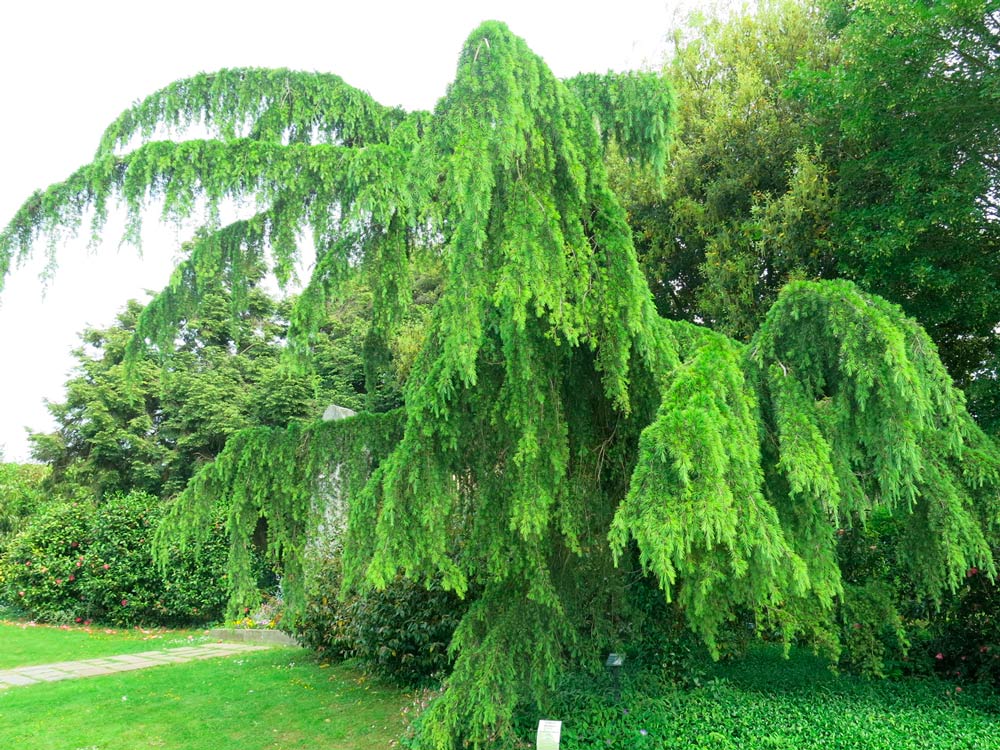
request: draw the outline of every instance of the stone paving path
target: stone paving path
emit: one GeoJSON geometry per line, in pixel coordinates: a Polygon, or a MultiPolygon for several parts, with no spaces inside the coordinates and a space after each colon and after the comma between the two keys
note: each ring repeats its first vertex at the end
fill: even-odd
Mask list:
{"type": "Polygon", "coordinates": [[[182,647],[124,655],[23,667],[0,671],[0,691],[10,687],[84,677],[104,675],[173,663],[189,662],[195,660],[228,656],[239,653],[268,649],[268,646],[242,643],[212,643],[202,645],[182,647]]]}

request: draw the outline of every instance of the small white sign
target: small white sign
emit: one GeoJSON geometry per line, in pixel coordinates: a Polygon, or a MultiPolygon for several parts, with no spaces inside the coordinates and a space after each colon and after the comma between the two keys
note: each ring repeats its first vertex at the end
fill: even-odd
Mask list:
{"type": "Polygon", "coordinates": [[[560,741],[561,729],[562,721],[546,720],[540,720],[538,726],[536,748],[538,750],[558,750],[560,741]]]}

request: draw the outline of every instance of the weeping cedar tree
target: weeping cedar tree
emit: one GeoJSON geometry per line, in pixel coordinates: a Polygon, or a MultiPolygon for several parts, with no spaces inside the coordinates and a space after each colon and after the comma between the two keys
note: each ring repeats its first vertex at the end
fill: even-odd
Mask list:
{"type": "Polygon", "coordinates": [[[144,311],[136,341],[170,342],[172,324],[196,307],[206,279],[225,275],[233,289],[268,252],[279,280],[289,278],[299,232],[311,230],[319,257],[293,315],[292,350],[306,356],[340,280],[360,266],[374,289],[373,353],[401,321],[410,292],[410,262],[428,253],[441,258],[444,285],[405,385],[403,409],[335,424],[242,432],[195,478],[173,509],[175,527],[193,534],[220,494],[233,497],[234,569],[260,512],[270,519],[272,552],[293,568],[302,555],[314,483],[333,462],[351,497],[343,563],[347,585],[383,587],[399,573],[476,596],[453,638],[454,670],[420,724],[419,745],[483,747],[508,738],[517,706],[544,698],[564,664],[594,662],[593,641],[615,639],[611,599],[636,569],[653,578],[713,651],[722,625],[740,615],[792,635],[832,639],[841,579],[835,555],[836,529],[885,508],[906,518],[909,573],[923,594],[935,599],[959,584],[969,566],[996,575],[990,544],[998,519],[998,450],[970,419],[928,336],[899,309],[844,282],[796,283],[785,289],[748,345],[695,325],[659,319],[636,260],[626,216],[608,187],[603,158],[607,144],[663,173],[673,105],[670,92],[655,75],[584,75],[561,83],[502,23],[487,22],[471,35],[460,56],[456,78],[432,114],[385,108],[332,75],[235,69],[177,82],[127,111],[108,130],[93,162],[28,201],[0,237],[0,262],[29,253],[37,236],[77,222],[92,208],[98,230],[111,200],[126,204],[136,234],[141,211],[151,199],[162,199],[166,214],[188,215],[203,200],[210,222],[165,290],[144,311]],[[259,211],[249,219],[219,227],[217,206],[228,198],[252,199],[259,211]],[[199,121],[212,139],[178,142],[149,140],[159,127],[172,131],[199,121]]]}

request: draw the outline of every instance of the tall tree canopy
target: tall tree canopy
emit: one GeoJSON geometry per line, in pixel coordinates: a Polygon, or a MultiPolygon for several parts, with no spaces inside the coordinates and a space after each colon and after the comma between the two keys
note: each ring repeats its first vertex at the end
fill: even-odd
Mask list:
{"type": "Polygon", "coordinates": [[[319,259],[292,316],[296,351],[307,353],[349,267],[365,269],[374,293],[372,353],[393,336],[410,296],[411,259],[437,255],[444,269],[442,287],[406,379],[403,410],[346,421],[339,427],[245,433],[196,478],[173,512],[195,523],[223,491],[235,496],[234,518],[262,510],[288,522],[276,531],[287,555],[301,549],[312,484],[323,469],[316,452],[334,451],[352,482],[344,571],[349,584],[383,586],[399,572],[475,597],[451,644],[457,659],[444,693],[423,718],[419,741],[426,747],[486,746],[505,738],[518,704],[542,697],[566,662],[597,665],[598,650],[620,639],[615,609],[635,574],[654,581],[713,650],[725,622],[753,616],[760,626],[820,638],[828,633],[842,582],[834,553],[837,528],[882,507],[903,514],[912,528],[911,575],[932,598],[960,582],[970,565],[996,575],[989,544],[1000,510],[997,449],[969,418],[927,335],[896,308],[845,283],[795,283],[783,291],[748,345],[707,329],[659,317],[638,265],[625,212],[608,186],[605,148],[658,171],[664,169],[673,111],[672,91],[653,74],[582,76],[562,83],[503,23],[485,22],[462,48],[455,80],[432,113],[386,109],[332,75],[236,69],[177,82],[126,112],[107,132],[93,163],[29,200],[0,237],[0,259],[29,252],[38,234],[78,221],[88,207],[101,223],[111,200],[123,201],[136,221],[150,198],[162,199],[167,213],[187,215],[204,199],[210,220],[168,290],[149,306],[139,324],[139,336],[160,341],[181,312],[197,305],[205,279],[227,276],[235,286],[270,251],[278,278],[287,278],[301,231],[312,231],[319,259]],[[258,212],[246,220],[218,227],[215,208],[229,197],[252,200],[258,212]],[[197,121],[210,131],[210,139],[178,142],[149,140],[158,127],[177,128],[197,121]]]}
{"type": "Polygon", "coordinates": [[[804,76],[796,90],[821,121],[826,120],[824,138],[838,169],[837,210],[832,229],[838,243],[841,272],[898,303],[926,327],[940,348],[942,359],[967,394],[976,417],[996,433],[1000,420],[1000,254],[1000,7],[992,0],[948,0],[898,3],[885,0],[830,4],[842,10],[842,61],[830,70],[804,76]]]}

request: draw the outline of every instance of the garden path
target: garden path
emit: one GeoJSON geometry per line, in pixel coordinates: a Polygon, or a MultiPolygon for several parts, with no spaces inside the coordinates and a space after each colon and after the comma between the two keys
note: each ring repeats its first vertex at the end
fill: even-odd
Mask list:
{"type": "Polygon", "coordinates": [[[152,667],[170,663],[180,663],[203,659],[221,657],[246,652],[266,649],[270,646],[241,643],[219,643],[214,643],[150,651],[132,654],[23,667],[0,671],[0,691],[10,687],[77,678],[110,674],[152,667]]]}

